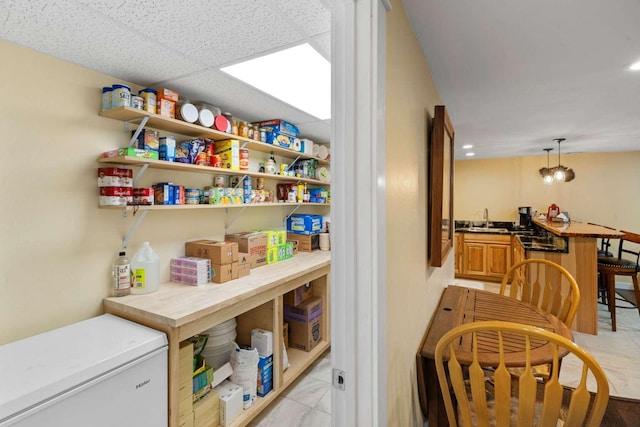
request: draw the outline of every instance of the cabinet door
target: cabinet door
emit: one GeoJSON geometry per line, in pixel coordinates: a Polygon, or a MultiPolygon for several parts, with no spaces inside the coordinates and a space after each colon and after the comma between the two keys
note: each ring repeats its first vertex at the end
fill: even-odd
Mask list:
{"type": "Polygon", "coordinates": [[[493,277],[500,277],[504,276],[510,267],[511,255],[511,249],[510,245],[486,244],[487,260],[487,275],[493,277]]]}
{"type": "Polygon", "coordinates": [[[486,263],[487,259],[486,250],[487,244],[477,243],[465,242],[463,254],[464,260],[464,274],[475,275],[486,275],[486,263]]]}
{"type": "Polygon", "coordinates": [[[455,260],[454,264],[455,266],[454,271],[455,275],[463,273],[463,244],[464,240],[463,238],[463,234],[459,233],[456,233],[455,236],[454,250],[455,256],[455,260]]]}

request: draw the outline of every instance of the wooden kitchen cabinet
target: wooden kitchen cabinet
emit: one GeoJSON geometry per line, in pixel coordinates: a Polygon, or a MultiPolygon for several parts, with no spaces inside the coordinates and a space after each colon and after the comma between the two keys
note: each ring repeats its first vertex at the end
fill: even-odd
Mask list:
{"type": "Polygon", "coordinates": [[[454,272],[456,276],[460,274],[462,269],[462,261],[463,251],[464,237],[463,233],[454,233],[454,251],[455,257],[454,268],[454,272]]]}
{"type": "Polygon", "coordinates": [[[459,266],[456,272],[456,277],[493,281],[500,281],[504,275],[512,265],[512,259],[511,236],[503,234],[481,233],[456,233],[461,236],[457,238],[456,242],[461,248],[461,257],[459,262],[459,266]]]}

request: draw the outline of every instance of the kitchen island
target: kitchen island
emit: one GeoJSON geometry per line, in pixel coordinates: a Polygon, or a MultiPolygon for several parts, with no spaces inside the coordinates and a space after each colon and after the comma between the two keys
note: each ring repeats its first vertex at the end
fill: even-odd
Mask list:
{"type": "Polygon", "coordinates": [[[576,331],[596,335],[598,322],[597,315],[597,238],[611,238],[616,239],[621,237],[622,233],[605,227],[577,222],[562,223],[558,222],[550,222],[534,217],[533,223],[537,226],[557,236],[568,238],[568,249],[567,253],[553,252],[527,251],[527,259],[546,259],[561,265],[570,272],[577,281],[580,291],[580,302],[573,327],[576,331]]]}

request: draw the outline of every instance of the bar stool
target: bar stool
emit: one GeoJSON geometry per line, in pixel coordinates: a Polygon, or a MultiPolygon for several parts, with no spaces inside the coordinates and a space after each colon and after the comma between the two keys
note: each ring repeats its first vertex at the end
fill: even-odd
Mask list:
{"type": "Polygon", "coordinates": [[[628,276],[632,278],[637,307],[640,314],[640,289],[638,281],[638,273],[640,273],[640,234],[637,234],[620,230],[624,234],[621,239],[618,251],[618,257],[598,257],[598,271],[603,285],[607,293],[608,308],[611,314],[612,327],[612,331],[616,331],[615,279],[615,276],[628,276]],[[634,256],[635,260],[622,258],[625,253],[634,256]],[[629,244],[633,245],[634,249],[628,249],[629,244]],[[623,248],[625,243],[627,243],[627,248],[623,248]]]}
{"type": "MultiPolygon", "coordinates": [[[[597,249],[597,257],[612,257],[615,255],[610,251],[611,243],[611,239],[607,237],[599,238],[599,246],[597,249]]],[[[602,279],[598,273],[598,297],[602,304],[608,305],[608,295],[607,290],[603,283],[602,279]]],[[[615,231],[616,229],[611,227],[593,223],[588,222],[589,225],[593,225],[609,229],[615,231]]]]}

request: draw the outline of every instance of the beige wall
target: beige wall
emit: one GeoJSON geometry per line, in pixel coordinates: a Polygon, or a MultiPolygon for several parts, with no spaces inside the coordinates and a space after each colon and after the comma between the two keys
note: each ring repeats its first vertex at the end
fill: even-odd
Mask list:
{"type": "MultiPolygon", "coordinates": [[[[123,220],[121,210],[98,209],[96,160],[101,152],[127,145],[128,137],[121,122],[98,117],[102,86],[111,85],[119,80],[1,41],[0,56],[4,59],[0,72],[0,86],[4,99],[0,106],[0,121],[3,134],[4,160],[0,172],[0,234],[2,241],[0,254],[0,345],[101,314],[101,301],[110,291],[110,264],[121,247],[122,238],[133,223],[131,215],[123,220]]],[[[130,240],[130,256],[144,240],[149,240],[161,259],[162,280],[167,281],[170,257],[184,255],[184,240],[199,238],[223,239],[225,222],[234,218],[239,211],[231,210],[228,215],[221,209],[192,211],[150,212],[130,240]]],[[[228,231],[283,226],[284,209],[253,208],[247,210],[228,231]]],[[[211,185],[211,177],[203,174],[182,174],[148,170],[139,185],[168,180],[188,186],[211,185]]]]}
{"type": "Polygon", "coordinates": [[[547,164],[547,156],[541,156],[478,160],[463,160],[455,162],[454,213],[456,219],[481,220],[483,208],[488,208],[491,220],[517,221],[517,206],[531,206],[546,213],[547,207],[553,203],[569,213],[573,220],[603,224],[616,228],[640,232],[640,199],[637,195],[640,182],[640,151],[631,152],[574,154],[562,155],[562,164],[573,169],[577,176],[572,182],[549,185],[544,184],[537,170],[547,164]]]}
{"type": "Polygon", "coordinates": [[[434,106],[441,103],[427,65],[400,1],[394,1],[387,18],[386,61],[386,145],[387,289],[388,409],[388,426],[422,426],[422,417],[417,399],[415,355],[444,286],[453,279],[453,257],[450,253],[443,268],[427,268],[426,261],[426,155],[427,120],[433,117],[434,106]]]}

